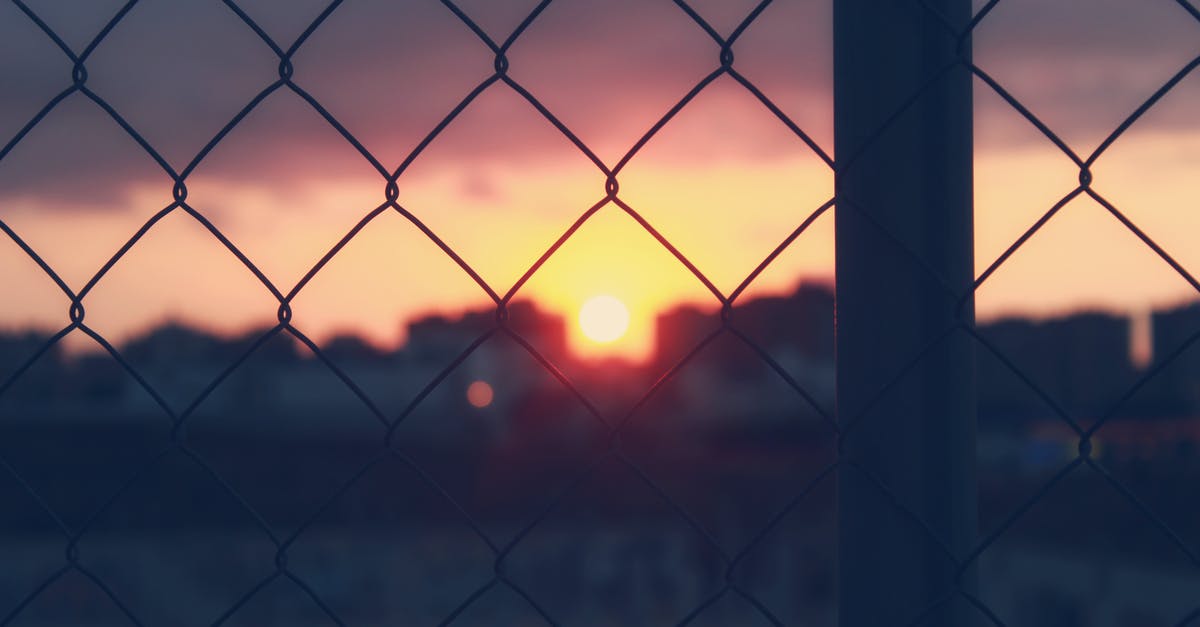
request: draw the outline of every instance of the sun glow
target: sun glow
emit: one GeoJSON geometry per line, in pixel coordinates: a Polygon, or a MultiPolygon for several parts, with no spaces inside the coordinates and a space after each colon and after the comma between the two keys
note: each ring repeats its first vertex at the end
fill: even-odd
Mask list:
{"type": "Polygon", "coordinates": [[[613,296],[604,294],[592,297],[584,303],[580,311],[579,320],[580,327],[585,336],[592,341],[603,344],[614,342],[624,336],[629,327],[630,321],[630,313],[625,304],[613,296]]]}

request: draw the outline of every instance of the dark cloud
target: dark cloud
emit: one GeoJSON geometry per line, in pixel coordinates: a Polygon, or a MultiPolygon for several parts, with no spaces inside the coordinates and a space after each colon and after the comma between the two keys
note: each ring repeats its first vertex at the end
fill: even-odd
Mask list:
{"type": "MultiPolygon", "coordinates": [[[[1093,0],[1083,4],[1066,0],[1005,0],[984,19],[975,34],[975,61],[1079,152],[1089,151],[1174,75],[1200,53],[1200,23],[1175,1],[1147,2],[1124,0],[1093,0]]],[[[1195,103],[1200,94],[1200,74],[1193,73],[1153,109],[1139,125],[1163,128],[1196,128],[1195,103]]],[[[1011,132],[1014,124],[1026,125],[986,87],[978,104],[984,141],[1003,142],[1030,135],[1011,132]]]]}
{"type": "MultiPolygon", "coordinates": [[[[985,20],[976,37],[976,60],[1064,136],[1092,144],[1200,50],[1200,25],[1174,3],[1096,0],[1086,5],[1065,0],[1006,0],[985,20]]],[[[556,0],[509,51],[510,73],[606,160],[613,161],[694,83],[717,66],[718,46],[672,2],[556,0]]],[[[336,9],[295,57],[295,79],[390,168],[395,167],[460,99],[491,73],[493,54],[440,1],[394,2],[356,0],[336,9]]],[[[223,3],[210,0],[143,0],[88,59],[89,86],[113,104],[175,168],[183,167],[249,100],[276,78],[278,59],[223,3]]],[[[0,198],[32,192],[70,197],[83,193],[115,195],[131,182],[163,180],[163,175],[96,109],[77,94],[0,164],[0,198]]],[[[736,44],[736,66],[827,146],[830,138],[830,1],[777,0],[736,44]]],[[[371,174],[365,162],[297,95],[282,89],[254,111],[198,171],[211,176],[287,177],[371,174]]],[[[0,132],[6,141],[53,95],[70,84],[70,63],[16,7],[0,7],[0,132]]],[[[485,97],[453,126],[428,157],[447,161],[536,160],[561,154],[545,124],[512,92],[485,97]]],[[[70,45],[80,50],[121,3],[56,3],[30,3],[70,45]]],[[[285,48],[325,6],[320,0],[284,3],[261,0],[243,3],[246,11],[285,48]]],[[[755,114],[763,132],[713,134],[733,152],[759,156],[799,149],[770,116],[755,114]]],[[[503,40],[533,3],[474,0],[461,5],[496,41],[503,40]]],[[[979,98],[983,142],[1010,140],[1010,126],[1024,124],[994,97],[979,98]]],[[[732,29],[753,3],[711,0],[695,4],[723,33],[732,29]]],[[[700,97],[694,133],[722,126],[702,121],[744,113],[719,98],[700,97]]],[[[1195,116],[1175,98],[1147,118],[1147,124],[1169,127],[1195,124],[1195,116]]],[[[693,145],[675,151],[681,161],[695,157],[693,145]]],[[[1180,88],[1196,91],[1195,79],[1180,88]]]]}

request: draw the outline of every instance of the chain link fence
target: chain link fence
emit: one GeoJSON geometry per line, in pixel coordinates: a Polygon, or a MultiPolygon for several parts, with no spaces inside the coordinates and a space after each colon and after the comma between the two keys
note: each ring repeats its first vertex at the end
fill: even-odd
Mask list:
{"type": "MultiPolygon", "coordinates": [[[[329,510],[385,462],[404,466],[447,507],[455,524],[465,524],[485,547],[493,573],[443,615],[440,625],[464,620],[483,598],[503,590],[516,595],[531,615],[548,624],[574,624],[512,573],[511,562],[545,529],[547,520],[605,467],[617,466],[637,479],[711,554],[715,585],[679,615],[661,617],[661,623],[684,624],[711,622],[715,607],[733,597],[753,609],[753,620],[778,625],[789,621],[742,580],[739,568],[774,537],[789,515],[806,507],[842,473],[857,473],[894,510],[911,521],[950,569],[931,585],[938,590],[914,616],[894,616],[896,625],[950,624],[932,622],[948,606],[965,603],[971,620],[994,625],[1015,624],[996,612],[974,585],[972,571],[1004,535],[1057,487],[1080,473],[1094,473],[1195,566],[1200,568],[1200,554],[1097,456],[1094,441],[1129,401],[1200,339],[1199,331],[1162,356],[1096,420],[1086,423],[1066,409],[974,322],[973,294],[1069,202],[1085,196],[1094,200],[1199,292],[1200,282],[1101,193],[1103,181],[1094,180],[1093,167],[1130,128],[1200,64],[1200,56],[1185,65],[1088,153],[1069,145],[971,57],[971,37],[1001,0],[978,6],[965,24],[945,13],[945,4],[919,0],[895,3],[933,28],[925,36],[954,53],[863,142],[859,153],[834,157],[736,67],[735,50],[742,35],[767,13],[772,0],[757,3],[731,32],[722,34],[685,0],[673,4],[712,40],[713,67],[615,161],[606,162],[527,87],[511,76],[508,53],[552,2],[542,0],[504,40],[493,39],[458,3],[444,0],[440,3],[494,55],[491,73],[455,105],[398,165],[382,162],[295,78],[295,54],[343,3],[334,0],[291,43],[276,41],[233,0],[223,2],[278,58],[278,79],[263,88],[186,163],[171,163],[101,94],[88,87],[88,61],[139,2],[126,2],[83,49],[75,50],[23,0],[12,3],[61,50],[72,66],[66,85],[0,149],[0,162],[66,99],[86,99],[101,110],[151,157],[170,181],[170,197],[84,285],[73,288],[16,230],[0,220],[0,228],[70,300],[68,323],[33,350],[0,384],[2,399],[71,333],[92,338],[154,402],[167,424],[155,453],[77,524],[64,519],[16,465],[0,457],[0,465],[56,527],[64,555],[59,567],[44,578],[26,582],[14,605],[0,608],[3,624],[18,624],[43,594],[70,574],[83,575],[130,624],[152,624],[108,579],[89,565],[83,541],[137,483],[159,472],[165,459],[181,456],[202,470],[223,499],[231,499],[270,542],[267,571],[218,614],[198,619],[213,624],[237,623],[243,610],[268,588],[282,582],[301,592],[321,613],[313,624],[356,622],[332,602],[322,585],[289,564],[289,557],[329,510]],[[802,221],[732,291],[723,291],[621,194],[620,177],[634,157],[713,82],[725,76],[739,84],[841,179],[947,76],[966,72],[1001,98],[1078,167],[1078,181],[1065,186],[1063,196],[961,291],[904,238],[841,187],[824,204],[806,209],[802,221]],[[929,356],[954,338],[970,338],[976,352],[997,359],[1069,429],[1078,451],[964,550],[884,477],[871,472],[871,461],[853,458],[853,439],[898,386],[929,364],[929,356]],[[886,376],[882,385],[859,399],[856,416],[840,415],[739,323],[738,301],[770,265],[835,204],[838,212],[855,212],[934,283],[955,312],[954,319],[886,376]],[[720,322],[692,344],[621,412],[603,410],[510,315],[524,286],[591,218],[601,211],[623,213],[633,220],[711,293],[720,322]],[[644,461],[628,451],[631,426],[648,418],[656,396],[720,339],[742,345],[792,391],[795,407],[822,421],[828,458],[802,477],[791,479],[792,493],[768,520],[732,549],[659,481],[644,461]],[[399,198],[409,166],[487,90],[512,90],[595,166],[597,187],[604,192],[511,286],[493,286],[399,198]],[[494,304],[494,315],[460,353],[448,360],[399,414],[391,415],[321,346],[293,324],[292,302],[373,220],[390,211],[402,216],[452,260],[494,304]],[[540,364],[599,432],[602,444],[528,517],[506,534],[495,533],[399,437],[401,426],[456,376],[456,371],[484,346],[506,337],[540,364]],[[188,179],[222,141],[268,98],[298,98],[318,114],[378,173],[381,199],[293,285],[277,285],[189,199],[188,179]],[[210,233],[278,302],[277,323],[247,344],[194,398],[182,405],[171,403],[124,352],[87,322],[86,299],[112,268],[167,216],[185,213],[210,233]],[[275,526],[190,440],[188,422],[253,357],[282,336],[303,344],[380,425],[373,447],[362,451],[354,469],[294,526],[275,526]]],[[[1179,627],[1200,622],[1200,595],[1191,595],[1196,608],[1172,620],[1179,627]]],[[[1200,20],[1200,11],[1186,0],[1176,0],[1182,19],[1200,20]]],[[[842,589],[842,603],[872,604],[842,589]]],[[[386,616],[386,621],[410,625],[404,616],[386,616]]],[[[189,614],[182,600],[174,611],[189,614]]],[[[838,593],[829,585],[827,603],[838,593]]]]}

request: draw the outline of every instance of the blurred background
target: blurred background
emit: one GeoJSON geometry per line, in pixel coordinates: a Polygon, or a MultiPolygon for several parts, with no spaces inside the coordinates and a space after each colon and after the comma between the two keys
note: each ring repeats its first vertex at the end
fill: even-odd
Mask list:
{"type": "MultiPolygon", "coordinates": [[[[736,40],[734,66],[775,108],[728,74],[709,81],[721,47],[675,2],[356,2],[172,1],[66,3],[33,0],[0,5],[0,321],[0,619],[21,625],[362,624],[677,624],[836,624],[833,234],[833,170],[779,118],[788,118],[828,154],[832,151],[831,2],[771,1],[736,40]],[[517,28],[502,81],[484,36],[501,43],[517,28]],[[621,207],[604,203],[606,174],[597,162],[619,171],[621,207]],[[263,38],[293,52],[291,83],[278,83],[280,57],[263,38]],[[386,178],[398,172],[396,207],[384,207],[386,178]],[[724,326],[717,294],[737,293],[724,326]],[[186,207],[173,204],[176,177],[186,179],[186,207]],[[667,112],[699,83],[705,87],[674,116],[667,112]],[[493,297],[511,297],[500,328],[493,297]],[[741,592],[711,598],[724,588],[728,571],[741,592]],[[291,298],[286,327],[278,316],[282,294],[291,298]]],[[[1069,202],[976,291],[980,335],[998,351],[978,350],[980,533],[995,530],[1075,458],[1078,438],[1063,419],[1105,424],[1094,437],[1095,456],[1110,475],[1079,467],[1015,521],[979,559],[980,598],[1008,625],[1147,627],[1179,625],[1200,600],[1200,569],[1180,546],[1199,547],[1200,356],[1188,349],[1200,325],[1193,286],[1100,205],[1083,195],[1069,202]]],[[[1086,155],[1198,54],[1200,21],[1179,1],[1002,0],[974,31],[974,61],[1078,153],[1086,155]]],[[[1195,171],[1200,164],[1199,80],[1190,72],[1096,160],[1094,187],[1188,270],[1200,267],[1195,171]]],[[[1078,166],[992,89],[976,81],[976,268],[981,272],[1078,183],[1078,166]]],[[[685,5],[723,36],[735,30],[757,3],[696,0],[685,5]]]]}

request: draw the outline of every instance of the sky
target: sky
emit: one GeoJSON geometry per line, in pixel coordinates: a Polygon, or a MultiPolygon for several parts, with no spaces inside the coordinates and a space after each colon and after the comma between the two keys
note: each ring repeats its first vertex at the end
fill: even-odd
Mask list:
{"type": "MultiPolygon", "coordinates": [[[[637,152],[619,176],[621,196],[726,294],[833,193],[829,168],[743,87],[725,76],[713,83],[637,152]]],[[[398,180],[398,201],[503,295],[565,230],[604,195],[604,174],[513,89],[498,83],[485,90],[416,157],[398,180]]],[[[1083,12],[1073,0],[1002,0],[976,31],[974,60],[1081,154],[1088,154],[1154,91],[1200,53],[1200,23],[1174,0],[1093,0],[1083,12]]],[[[297,94],[284,88],[265,98],[188,176],[188,202],[227,236],[284,293],[383,199],[384,181],[374,168],[297,94]]],[[[685,93],[718,65],[718,46],[678,6],[667,0],[554,0],[510,49],[510,75],[611,166],[685,93]]],[[[294,55],[295,80],[390,170],[399,165],[453,107],[492,73],[493,53],[437,0],[346,0],[294,55]]],[[[176,169],[183,168],[231,118],[277,77],[278,58],[230,9],[218,0],[141,0],[87,60],[88,87],[107,101],[176,169]]],[[[153,215],[171,202],[171,178],[95,104],[77,93],[64,100],[0,160],[0,218],[77,290],[153,215]]],[[[1052,315],[1086,308],[1136,313],[1193,299],[1193,289],[1097,204],[1081,197],[1070,204],[977,292],[979,316],[1052,315]]],[[[169,319],[231,333],[273,322],[278,302],[200,223],[178,210],[160,221],[100,280],[85,301],[88,325],[117,342],[169,319]]],[[[488,305],[487,294],[423,233],[401,215],[388,211],[374,219],[297,295],[294,325],[317,339],[354,331],[384,346],[402,343],[406,318],[488,305]]],[[[656,314],[679,303],[714,304],[708,289],[626,214],[611,204],[594,215],[517,293],[569,317],[596,294],[612,294],[632,311],[628,337],[603,350],[573,337],[579,350],[645,356],[656,314]]],[[[1094,166],[1095,187],[1189,270],[1200,272],[1198,169],[1200,165],[1200,72],[1193,72],[1110,147],[1094,166]]],[[[976,86],[976,267],[980,272],[1074,185],[1079,174],[1071,161],[979,80],[976,86]]],[[[831,1],[775,0],[735,44],[735,67],[832,154],[831,1]]],[[[72,62],[14,4],[0,4],[0,146],[6,142],[70,82],[72,62]]],[[[0,238],[0,329],[60,328],[67,323],[68,299],[13,242],[0,238]]],[[[833,272],[833,213],[825,213],[756,280],[743,298],[787,292],[802,280],[829,280],[833,272]]],[[[28,1],[28,6],[77,51],[83,49],[123,3],[28,1]]],[[[323,1],[245,1],[238,4],[285,48],[326,5],[323,1]]],[[[503,40],[535,3],[462,0],[458,6],[495,40],[503,40]]],[[[755,4],[741,0],[698,0],[691,5],[721,33],[730,33],[755,4]]]]}

